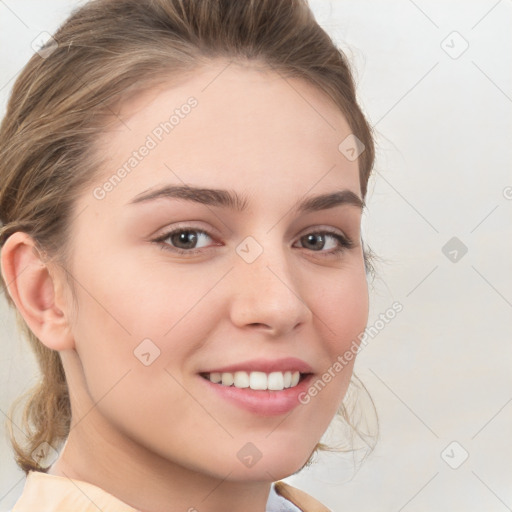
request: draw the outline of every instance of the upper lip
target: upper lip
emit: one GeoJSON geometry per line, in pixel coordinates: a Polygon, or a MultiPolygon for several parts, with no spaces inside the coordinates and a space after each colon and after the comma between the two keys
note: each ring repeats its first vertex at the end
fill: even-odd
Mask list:
{"type": "Polygon", "coordinates": [[[239,371],[244,371],[248,372],[257,371],[268,373],[279,371],[283,372],[288,371],[298,371],[301,373],[312,373],[312,369],[310,365],[298,358],[292,357],[286,357],[288,358],[274,359],[255,359],[232,364],[227,366],[217,367],[200,373],[233,373],[239,371]]]}

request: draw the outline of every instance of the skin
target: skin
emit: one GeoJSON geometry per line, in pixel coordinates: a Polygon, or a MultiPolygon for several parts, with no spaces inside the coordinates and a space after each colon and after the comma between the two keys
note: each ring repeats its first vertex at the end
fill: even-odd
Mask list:
{"type": "Polygon", "coordinates": [[[18,231],[8,239],[2,252],[2,271],[18,309],[40,341],[61,354],[70,390],[73,416],[71,430],[63,451],[48,473],[92,482],[137,509],[154,512],[195,508],[203,512],[234,510],[264,511],[271,482],[296,472],[305,464],[339,407],[351,378],[353,361],[306,405],[298,405],[290,414],[260,416],[240,408],[213,394],[205,394],[199,371],[257,358],[297,357],[309,363],[319,378],[367,325],[368,295],[360,236],[361,208],[348,204],[300,215],[292,211],[296,201],[313,195],[347,189],[361,197],[357,160],[349,162],[337,147],[352,131],[342,113],[321,91],[298,79],[284,79],[275,72],[249,65],[213,61],[177,85],[157,87],[125,102],[118,113],[121,119],[103,135],[97,149],[105,158],[99,187],[140,147],[155,127],[192,95],[199,103],[128,176],[101,200],[95,198],[92,186],[78,201],[72,224],[72,254],[66,270],[74,280],[79,308],[75,308],[62,271],[44,261],[29,236],[18,231]],[[138,194],[158,185],[183,184],[233,190],[247,197],[249,208],[244,212],[167,198],[135,205],[127,204],[138,194]],[[187,256],[161,249],[167,242],[152,242],[171,228],[184,225],[207,231],[211,237],[199,239],[203,253],[187,256]],[[354,247],[328,255],[338,244],[332,237],[308,247],[302,236],[328,227],[352,239],[354,247]],[[236,253],[236,247],[249,235],[261,245],[263,253],[250,265],[236,253]],[[147,367],[134,356],[134,350],[147,337],[160,349],[160,356],[147,367]],[[249,441],[263,454],[255,465],[246,468],[236,454],[249,441]]]}

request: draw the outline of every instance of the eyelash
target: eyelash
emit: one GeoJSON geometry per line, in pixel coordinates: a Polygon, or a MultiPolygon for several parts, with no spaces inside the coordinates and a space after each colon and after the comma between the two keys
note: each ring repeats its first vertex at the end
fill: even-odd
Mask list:
{"type": "MultiPolygon", "coordinates": [[[[182,227],[172,230],[151,241],[161,245],[161,249],[182,255],[191,255],[201,253],[208,248],[192,249],[187,250],[174,247],[164,242],[166,240],[174,234],[184,232],[191,232],[204,234],[213,239],[213,237],[205,230],[189,227],[182,227]]],[[[336,239],[339,243],[338,248],[328,251],[310,251],[316,254],[320,253],[321,257],[339,256],[346,250],[351,249],[354,245],[353,241],[337,232],[326,229],[308,232],[299,238],[312,234],[317,235],[329,235],[336,239]]]]}

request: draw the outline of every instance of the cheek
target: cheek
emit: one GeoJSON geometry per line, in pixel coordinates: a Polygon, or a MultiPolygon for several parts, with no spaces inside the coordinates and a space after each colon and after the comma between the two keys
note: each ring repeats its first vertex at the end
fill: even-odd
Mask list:
{"type": "Polygon", "coordinates": [[[334,280],[322,281],[315,294],[311,294],[310,306],[316,317],[317,330],[322,333],[323,347],[323,361],[321,373],[315,377],[307,390],[299,399],[305,407],[315,411],[314,415],[325,428],[339,408],[348,388],[352,374],[358,347],[360,343],[359,337],[364,331],[367,325],[369,304],[367,283],[364,268],[345,268],[339,271],[339,279],[334,280]]]}
{"type": "Polygon", "coordinates": [[[208,276],[201,275],[194,268],[169,271],[169,265],[162,267],[152,261],[146,261],[135,252],[132,256],[112,253],[109,258],[84,263],[76,269],[76,274],[85,285],[80,290],[79,302],[80,306],[79,317],[83,318],[82,327],[86,330],[97,328],[102,332],[108,330],[121,338],[131,337],[134,342],[153,336],[160,338],[166,334],[191,312],[193,305],[199,302],[209,285],[208,276]]]}
{"type": "MultiPolygon", "coordinates": [[[[192,266],[179,272],[159,271],[157,266],[134,264],[113,258],[110,262],[104,259],[101,266],[82,265],[75,273],[87,287],[79,287],[77,294],[79,308],[74,330],[77,350],[83,365],[92,399],[97,399],[114,383],[128,371],[141,382],[141,387],[149,389],[148,375],[164,372],[168,367],[180,381],[181,373],[186,372],[188,362],[193,354],[207,338],[211,328],[218,320],[218,308],[212,307],[212,299],[204,293],[214,286],[219,277],[214,273],[199,272],[192,266]]],[[[166,373],[163,378],[169,382],[170,376],[166,373]]]]}
{"type": "Polygon", "coordinates": [[[335,280],[331,279],[323,282],[320,291],[316,293],[313,308],[319,320],[318,324],[322,331],[329,355],[334,358],[348,348],[354,339],[359,343],[358,337],[364,330],[368,321],[369,303],[366,276],[364,270],[358,269],[345,269],[340,272],[340,278],[335,280]]]}

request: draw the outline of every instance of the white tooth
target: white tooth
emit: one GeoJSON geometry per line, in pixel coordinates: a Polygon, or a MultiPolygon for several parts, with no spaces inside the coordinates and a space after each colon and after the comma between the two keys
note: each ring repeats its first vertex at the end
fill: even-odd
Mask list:
{"type": "Polygon", "coordinates": [[[291,383],[291,387],[293,387],[297,385],[300,379],[300,372],[296,371],[297,372],[293,372],[292,377],[291,383]]]}
{"type": "Polygon", "coordinates": [[[291,386],[292,378],[292,374],[290,371],[286,371],[284,374],[284,388],[288,388],[291,386]]]}
{"type": "Polygon", "coordinates": [[[267,375],[263,372],[251,372],[249,377],[250,387],[251,389],[256,390],[266,390],[267,388],[267,375]]]}
{"type": "Polygon", "coordinates": [[[284,380],[283,373],[281,372],[273,372],[268,375],[268,389],[271,390],[283,390],[284,388],[284,380]]]}
{"type": "Polygon", "coordinates": [[[243,371],[239,371],[234,373],[234,383],[235,387],[240,388],[248,388],[249,386],[249,376],[247,372],[243,371]]]}
{"type": "Polygon", "coordinates": [[[231,373],[222,373],[222,385],[226,386],[230,386],[233,384],[234,380],[233,374],[231,373]]]}
{"type": "Polygon", "coordinates": [[[209,374],[209,380],[214,383],[220,383],[222,379],[221,376],[221,374],[217,372],[214,372],[209,374]]]}

